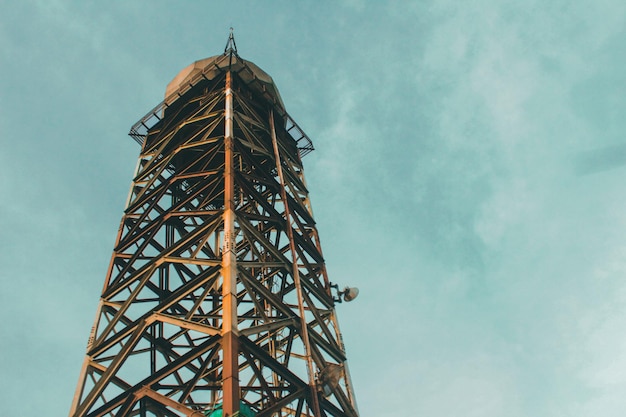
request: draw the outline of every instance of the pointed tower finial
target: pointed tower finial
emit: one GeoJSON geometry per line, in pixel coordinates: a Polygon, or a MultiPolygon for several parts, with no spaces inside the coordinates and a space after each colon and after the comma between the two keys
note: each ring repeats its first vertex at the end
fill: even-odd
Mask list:
{"type": "Polygon", "coordinates": [[[233,27],[230,27],[230,32],[228,40],[224,51],[224,55],[230,55],[231,59],[233,55],[234,55],[238,57],[237,48],[233,33],[233,27]]]}

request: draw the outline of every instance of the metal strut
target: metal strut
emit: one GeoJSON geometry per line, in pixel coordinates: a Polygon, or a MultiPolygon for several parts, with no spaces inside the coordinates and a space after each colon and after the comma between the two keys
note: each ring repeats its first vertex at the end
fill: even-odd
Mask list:
{"type": "Polygon", "coordinates": [[[303,292],[299,272],[297,254],[291,221],[291,215],[288,202],[284,178],[282,168],[282,164],[274,124],[274,113],[270,108],[269,117],[270,130],[277,172],[280,183],[280,191],[283,202],[286,222],[286,231],[288,236],[292,262],[293,278],[297,296],[300,319],[301,334],[304,345],[304,351],[307,364],[307,372],[309,380],[309,385],[312,391],[311,394],[312,406],[315,417],[321,417],[320,407],[318,398],[316,382],[307,323],[305,314],[303,292]]]}

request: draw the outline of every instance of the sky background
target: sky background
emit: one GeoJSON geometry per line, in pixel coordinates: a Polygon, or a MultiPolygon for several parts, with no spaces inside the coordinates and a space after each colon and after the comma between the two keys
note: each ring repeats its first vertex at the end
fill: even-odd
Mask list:
{"type": "Polygon", "coordinates": [[[622,417],[626,409],[626,127],[626,3],[622,0],[449,1],[181,1],[83,2],[62,0],[0,1],[0,416],[64,416],[68,412],[139,149],[127,133],[132,125],[162,100],[166,85],[185,65],[222,52],[232,25],[240,55],[260,66],[274,78],[290,114],[312,139],[317,150],[303,159],[331,281],[361,288],[358,300],[337,306],[361,416],[498,417],[622,417]]]}

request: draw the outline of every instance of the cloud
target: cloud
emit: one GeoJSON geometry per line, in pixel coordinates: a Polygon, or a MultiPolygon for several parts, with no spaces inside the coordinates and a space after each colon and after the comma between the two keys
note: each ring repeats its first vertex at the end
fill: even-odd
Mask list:
{"type": "Polygon", "coordinates": [[[408,413],[439,416],[458,416],[497,417],[505,415],[513,417],[525,415],[519,411],[521,407],[520,391],[516,384],[514,368],[499,359],[485,355],[475,355],[470,353],[464,358],[441,362],[399,359],[377,376],[376,381],[372,386],[372,391],[364,391],[358,399],[363,398],[371,414],[390,417],[402,413],[408,413]],[[383,387],[395,387],[390,391],[383,387]]]}
{"type": "MultiPolygon", "coordinates": [[[[59,1],[15,5],[1,19],[0,53],[6,66],[1,88],[0,140],[9,151],[0,155],[0,217],[6,244],[3,252],[3,315],[18,317],[5,333],[3,366],[17,383],[8,388],[11,398],[21,397],[35,379],[58,390],[30,401],[32,409],[67,410],[75,380],[59,385],[57,375],[78,369],[96,300],[104,274],[138,149],[124,133],[133,122],[161,100],[165,83],[187,63],[222,50],[229,24],[216,32],[212,30],[232,18],[240,50],[273,75],[292,115],[311,137],[318,149],[303,161],[332,282],[361,286],[359,300],[341,307],[340,315],[362,413],[497,416],[621,415],[624,408],[624,297],[626,202],[620,159],[626,129],[623,39],[626,3],[606,0],[594,3],[485,1],[384,2],[366,7],[359,1],[319,13],[312,8],[260,7],[244,16],[240,6],[206,9],[199,5],[182,6],[175,11],[141,2],[105,9],[59,1]],[[69,355],[80,360],[73,365],[57,359],[69,355]],[[30,358],[37,358],[36,366],[23,368],[30,358]],[[21,359],[6,369],[8,357],[21,359]],[[15,301],[9,294],[27,294],[15,301]]],[[[15,413],[10,401],[3,401],[5,414],[15,413]]]]}

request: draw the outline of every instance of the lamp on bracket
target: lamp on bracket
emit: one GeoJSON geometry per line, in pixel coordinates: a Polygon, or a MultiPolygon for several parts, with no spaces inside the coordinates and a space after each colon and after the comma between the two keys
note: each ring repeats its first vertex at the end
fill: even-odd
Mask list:
{"type": "Polygon", "coordinates": [[[343,290],[339,290],[338,284],[332,284],[331,282],[330,287],[335,289],[336,293],[336,296],[333,296],[333,300],[338,303],[340,303],[344,301],[349,302],[353,300],[357,297],[359,293],[359,289],[356,287],[348,287],[346,286],[343,290]]]}
{"type": "Polygon", "coordinates": [[[327,363],[325,367],[317,374],[317,380],[319,389],[322,393],[324,397],[328,397],[332,394],[339,384],[340,379],[343,377],[343,366],[338,364],[331,363],[327,363]]]}

